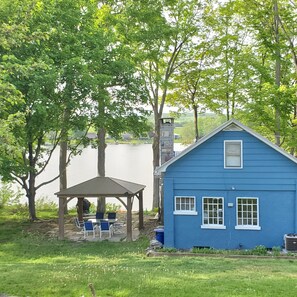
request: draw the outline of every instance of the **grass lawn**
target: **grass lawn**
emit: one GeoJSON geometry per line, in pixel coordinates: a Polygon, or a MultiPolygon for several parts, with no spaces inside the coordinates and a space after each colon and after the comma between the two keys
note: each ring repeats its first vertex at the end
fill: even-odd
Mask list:
{"type": "Polygon", "coordinates": [[[96,296],[116,296],[120,297],[157,296],[249,296],[297,296],[297,261],[286,259],[232,259],[212,257],[147,257],[145,250],[149,244],[148,240],[144,238],[132,243],[92,242],[79,242],[62,241],[44,236],[41,232],[28,232],[31,223],[24,219],[9,215],[0,209],[0,295],[27,296],[33,297],[60,296],[86,297],[93,296],[88,285],[92,283],[96,292],[96,296]]]}

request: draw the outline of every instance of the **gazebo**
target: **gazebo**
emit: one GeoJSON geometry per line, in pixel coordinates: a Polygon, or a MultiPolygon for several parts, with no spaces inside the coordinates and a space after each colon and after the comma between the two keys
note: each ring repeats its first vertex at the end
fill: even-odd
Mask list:
{"type": "Polygon", "coordinates": [[[96,177],[94,178],[55,193],[59,199],[59,239],[64,239],[64,208],[67,203],[74,198],[78,198],[78,216],[82,218],[83,198],[109,197],[116,198],[124,205],[127,211],[127,241],[132,241],[132,203],[135,196],[139,201],[139,230],[143,228],[143,191],[146,186],[110,177],[96,177]],[[126,204],[123,199],[126,198],[126,204]]]}

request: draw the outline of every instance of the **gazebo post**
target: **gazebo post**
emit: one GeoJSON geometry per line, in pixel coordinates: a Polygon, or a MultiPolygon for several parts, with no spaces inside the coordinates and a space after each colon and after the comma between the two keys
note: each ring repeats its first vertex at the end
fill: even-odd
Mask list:
{"type": "Polygon", "coordinates": [[[60,197],[59,198],[59,239],[62,240],[64,239],[64,198],[60,197]]]}
{"type": "Polygon", "coordinates": [[[143,211],[143,191],[142,189],[139,193],[138,200],[139,198],[139,225],[138,229],[141,230],[144,228],[144,224],[143,211]]]}
{"type": "Polygon", "coordinates": [[[132,197],[131,196],[127,196],[127,241],[132,241],[132,200],[131,202],[132,197]]]}

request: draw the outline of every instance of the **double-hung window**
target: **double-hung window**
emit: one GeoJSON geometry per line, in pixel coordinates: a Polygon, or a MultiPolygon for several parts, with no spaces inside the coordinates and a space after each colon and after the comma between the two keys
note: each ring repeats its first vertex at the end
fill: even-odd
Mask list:
{"type": "Polygon", "coordinates": [[[259,202],[258,198],[250,197],[237,197],[237,224],[235,228],[238,229],[256,230],[260,230],[261,228],[259,225],[259,202]]]}
{"type": "Polygon", "coordinates": [[[195,215],[197,214],[196,207],[196,200],[194,196],[175,196],[175,207],[174,214],[189,215],[195,215]]]}
{"type": "Polygon", "coordinates": [[[225,229],[224,222],[224,199],[221,197],[203,197],[202,201],[203,205],[203,207],[202,228],[223,229],[225,229]]]}
{"type": "Polygon", "coordinates": [[[242,141],[240,140],[227,140],[225,141],[224,142],[224,168],[235,169],[240,169],[243,167],[242,156],[242,141]]]}

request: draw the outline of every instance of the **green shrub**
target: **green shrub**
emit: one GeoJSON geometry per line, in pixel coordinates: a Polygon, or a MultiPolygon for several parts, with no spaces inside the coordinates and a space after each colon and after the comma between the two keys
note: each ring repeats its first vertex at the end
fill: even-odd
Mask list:
{"type": "Polygon", "coordinates": [[[40,211],[41,210],[57,210],[58,208],[57,204],[55,202],[51,201],[46,197],[42,197],[38,199],[37,199],[35,203],[36,209],[40,211]]]}
{"type": "Polygon", "coordinates": [[[21,192],[19,189],[16,191],[12,190],[12,185],[8,183],[3,183],[1,188],[0,189],[0,208],[4,208],[6,206],[20,204],[20,200],[22,196],[21,192]]]}
{"type": "Polygon", "coordinates": [[[175,253],[179,251],[175,248],[165,248],[167,247],[159,249],[160,252],[171,253],[175,253]]]}
{"type": "Polygon", "coordinates": [[[91,204],[89,210],[90,213],[96,213],[97,207],[95,204],[96,203],[91,202],[91,204]]]}
{"type": "Polygon", "coordinates": [[[122,206],[115,203],[106,203],[105,208],[106,213],[111,212],[116,212],[120,210],[121,207],[122,206]]]}
{"type": "Polygon", "coordinates": [[[277,246],[273,246],[275,247],[272,247],[272,254],[275,256],[279,256],[281,252],[281,247],[277,246]]]}
{"type": "Polygon", "coordinates": [[[260,246],[256,246],[253,250],[252,248],[252,254],[255,255],[266,255],[267,253],[267,248],[265,246],[261,245],[258,245],[260,246]]]}
{"type": "Polygon", "coordinates": [[[145,209],[144,212],[145,215],[156,215],[158,213],[158,209],[156,208],[152,210],[145,209]]]}
{"type": "Polygon", "coordinates": [[[218,250],[211,248],[200,248],[194,247],[192,250],[193,253],[208,254],[212,254],[223,253],[223,250],[218,250]]]}

